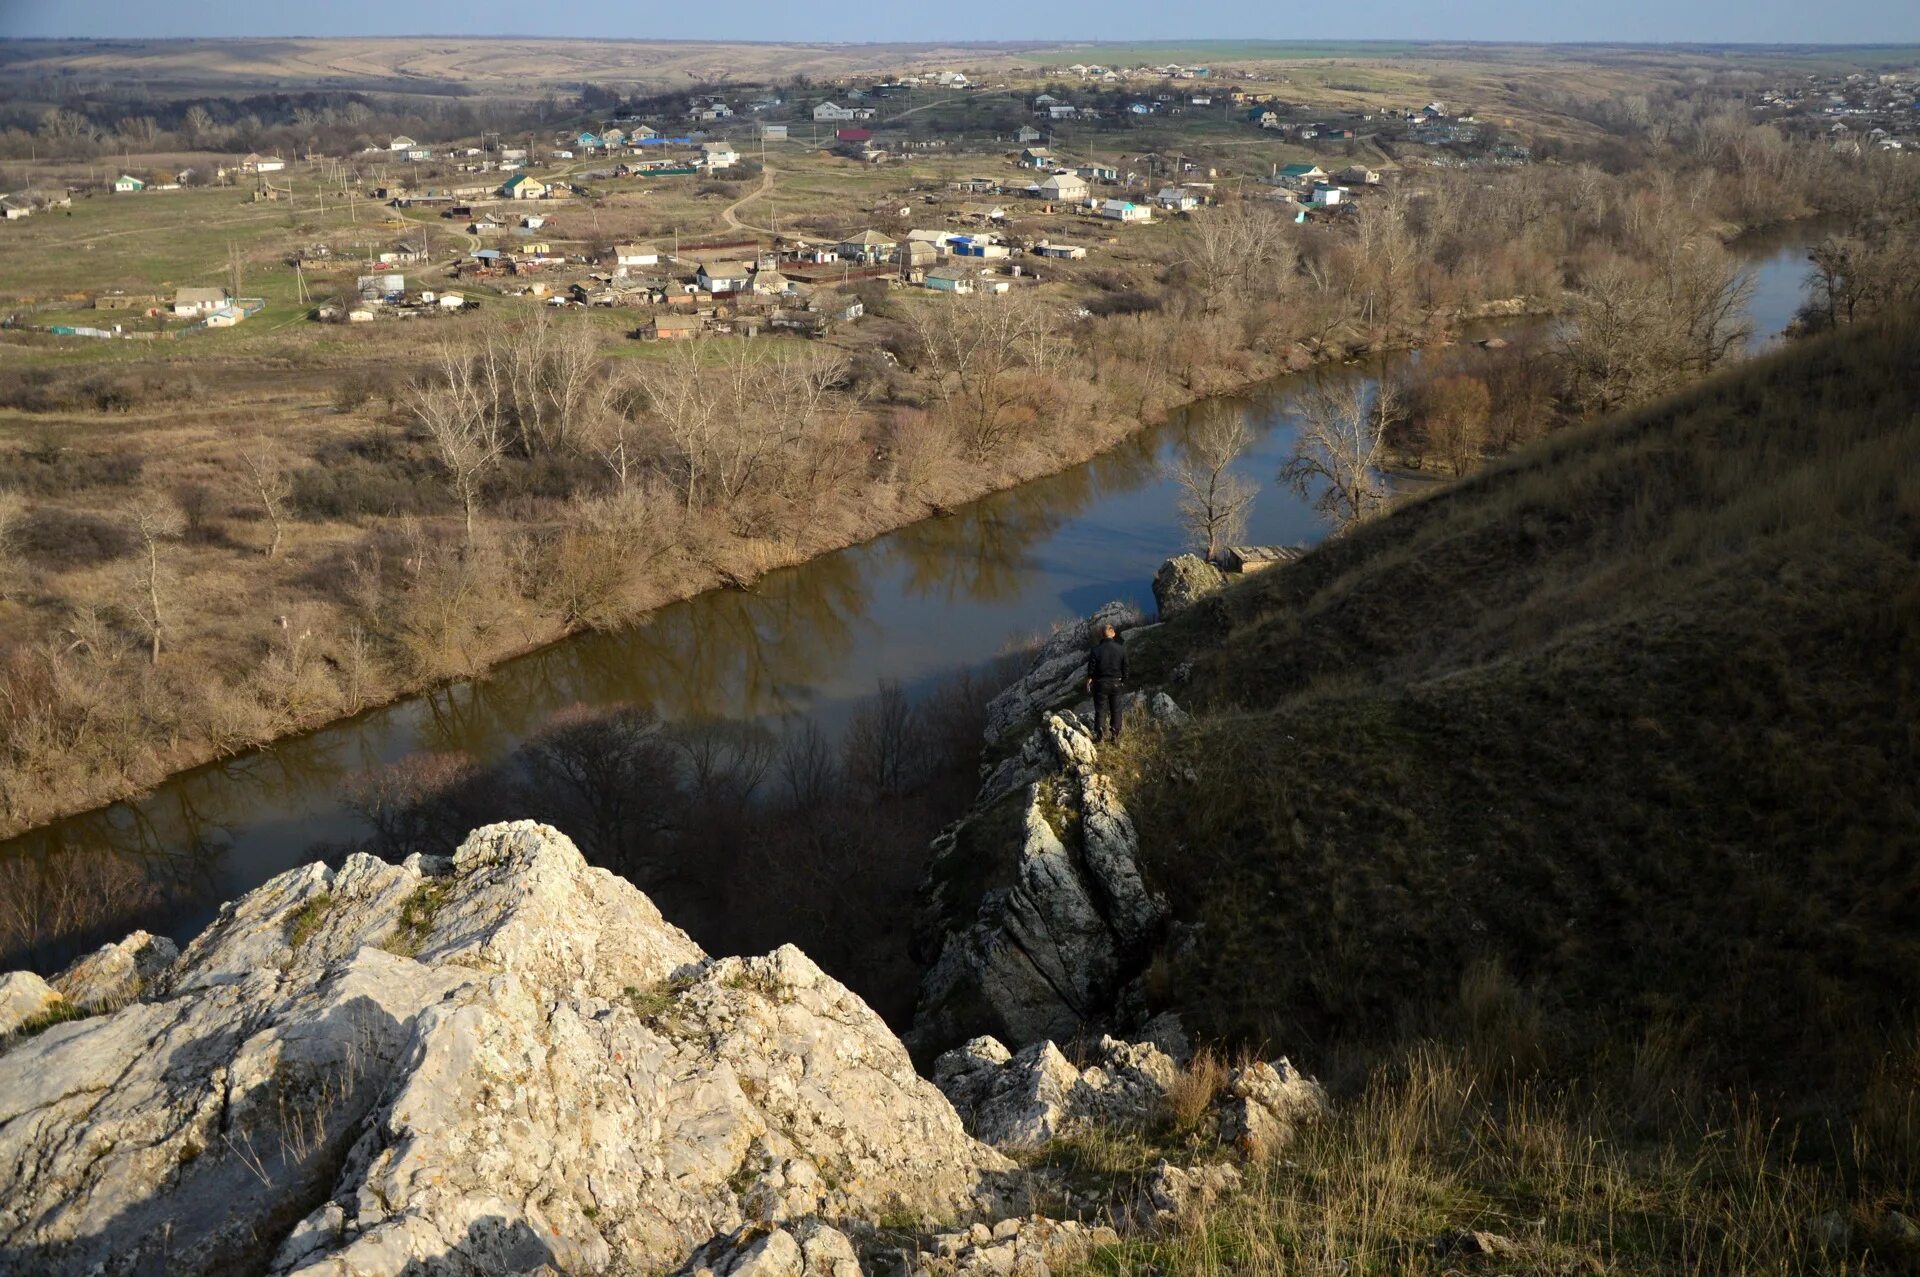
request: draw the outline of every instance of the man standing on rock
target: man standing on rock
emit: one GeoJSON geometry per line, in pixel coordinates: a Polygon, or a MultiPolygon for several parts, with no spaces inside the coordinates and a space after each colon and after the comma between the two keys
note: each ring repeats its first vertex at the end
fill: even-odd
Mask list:
{"type": "Polygon", "coordinates": [[[1126,650],[1114,624],[1104,625],[1103,635],[1091,650],[1088,662],[1087,688],[1092,692],[1094,707],[1093,739],[1097,743],[1109,738],[1117,744],[1121,737],[1121,702],[1127,669],[1126,650]]]}

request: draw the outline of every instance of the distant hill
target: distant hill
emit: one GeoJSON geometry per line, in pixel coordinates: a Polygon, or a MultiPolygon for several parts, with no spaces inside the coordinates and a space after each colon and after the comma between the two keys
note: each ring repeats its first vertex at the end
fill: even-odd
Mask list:
{"type": "Polygon", "coordinates": [[[1204,1034],[1270,1041],[1301,1052],[1420,1031],[1491,978],[1568,1057],[1654,1035],[1685,1050],[1715,1079],[1792,1087],[1868,1061],[1914,1025],[1920,987],[1920,353],[1920,323],[1910,320],[1803,344],[1717,378],[1669,402],[1562,435],[1484,474],[1409,505],[1288,567],[1229,588],[1167,627],[1193,672],[1180,697],[1202,712],[1192,725],[1129,760],[1128,800],[1178,916],[1202,924],[1196,943],[1175,945],[1159,971],[1161,996],[1204,1034]]]}

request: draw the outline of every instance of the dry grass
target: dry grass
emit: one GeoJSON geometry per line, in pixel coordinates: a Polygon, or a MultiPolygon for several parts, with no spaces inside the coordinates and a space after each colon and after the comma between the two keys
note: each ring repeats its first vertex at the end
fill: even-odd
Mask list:
{"type": "Polygon", "coordinates": [[[1304,1274],[1494,1272],[1500,1273],[1807,1274],[1847,1271],[1902,1271],[1915,1255],[1886,1214],[1913,1183],[1863,1185],[1801,1146],[1752,1105],[1726,1107],[1715,1119],[1672,1128],[1653,1138],[1622,1125],[1616,1097],[1578,1087],[1485,1078],[1457,1051],[1429,1044],[1408,1048],[1371,1077],[1330,1122],[1302,1132],[1281,1161],[1249,1165],[1245,1190],[1204,1210],[1171,1240],[1133,1242],[1094,1258],[1088,1270],[1113,1274],[1304,1274]]]}
{"type": "Polygon", "coordinates": [[[1116,754],[1127,797],[1179,913],[1206,939],[1169,959],[1162,994],[1205,1033],[1289,1051],[1335,1087],[1338,1115],[1179,1240],[1130,1246],[1097,1261],[1102,1272],[1910,1272],[1920,1256],[1889,1211],[1912,1215],[1920,1177],[1919,910],[1915,736],[1920,645],[1920,472],[1910,370],[1920,364],[1920,323],[1910,318],[1794,348],[1635,414],[1563,434],[1174,620],[1163,640],[1192,658],[1194,723],[1116,754]],[[1478,1230],[1514,1243],[1478,1257],[1460,1235],[1478,1230]]]}

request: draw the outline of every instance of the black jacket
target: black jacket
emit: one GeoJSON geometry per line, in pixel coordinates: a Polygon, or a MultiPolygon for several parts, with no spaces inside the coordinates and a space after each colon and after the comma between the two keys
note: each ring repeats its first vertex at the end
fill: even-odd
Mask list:
{"type": "Polygon", "coordinates": [[[1116,636],[1115,638],[1102,638],[1090,652],[1087,669],[1088,677],[1097,681],[1121,682],[1125,679],[1127,671],[1127,660],[1124,642],[1116,636]]]}

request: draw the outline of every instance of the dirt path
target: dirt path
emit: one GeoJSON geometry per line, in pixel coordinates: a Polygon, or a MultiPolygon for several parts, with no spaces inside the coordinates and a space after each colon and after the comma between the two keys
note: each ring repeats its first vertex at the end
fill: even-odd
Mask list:
{"type": "Polygon", "coordinates": [[[771,228],[756,226],[741,221],[736,211],[752,200],[763,197],[770,193],[777,172],[771,164],[765,164],[763,168],[763,179],[758,188],[726,207],[722,212],[723,219],[729,227],[757,232],[771,235],[775,233],[771,228]]]}

